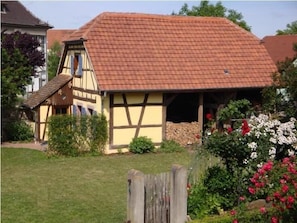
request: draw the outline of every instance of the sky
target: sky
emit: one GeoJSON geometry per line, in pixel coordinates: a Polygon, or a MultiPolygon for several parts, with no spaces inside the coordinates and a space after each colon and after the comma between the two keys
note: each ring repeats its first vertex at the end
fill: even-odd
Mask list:
{"type": "MultiPolygon", "coordinates": [[[[170,15],[173,12],[178,12],[186,2],[191,9],[193,5],[199,7],[200,1],[144,1],[111,1],[96,0],[90,1],[36,1],[21,0],[20,2],[34,15],[43,21],[48,23],[56,29],[77,29],[98,15],[103,12],[130,12],[156,14],[170,15]]],[[[252,33],[261,39],[266,36],[275,35],[277,30],[283,30],[287,28],[287,24],[291,24],[292,22],[297,20],[297,1],[245,1],[241,0],[225,1],[223,0],[222,3],[225,8],[229,9],[233,9],[242,14],[245,21],[251,28],[252,33]]],[[[210,1],[210,3],[214,4],[218,1],[210,1]]]]}

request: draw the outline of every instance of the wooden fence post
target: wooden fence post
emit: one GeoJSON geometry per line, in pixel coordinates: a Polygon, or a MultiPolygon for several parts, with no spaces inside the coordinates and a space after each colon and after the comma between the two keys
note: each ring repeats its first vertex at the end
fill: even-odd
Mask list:
{"type": "Polygon", "coordinates": [[[171,171],[171,176],[170,197],[170,223],[182,223],[187,222],[187,187],[186,189],[187,183],[187,172],[186,168],[179,165],[173,165],[171,171]]]}
{"type": "Polygon", "coordinates": [[[127,201],[127,222],[130,223],[144,223],[144,193],[144,174],[141,172],[133,169],[128,172],[128,181],[127,194],[128,192],[127,201]]]}

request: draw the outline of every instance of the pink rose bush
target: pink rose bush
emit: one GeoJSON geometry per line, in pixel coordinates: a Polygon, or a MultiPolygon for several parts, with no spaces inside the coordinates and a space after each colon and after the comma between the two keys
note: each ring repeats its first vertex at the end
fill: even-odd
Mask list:
{"type": "Polygon", "coordinates": [[[251,185],[248,189],[249,193],[254,196],[266,194],[266,202],[272,204],[272,208],[268,210],[264,207],[260,207],[260,211],[266,218],[270,218],[270,222],[297,222],[297,169],[296,156],[292,156],[283,158],[282,161],[278,161],[274,162],[270,160],[262,165],[250,180],[251,185]]]}

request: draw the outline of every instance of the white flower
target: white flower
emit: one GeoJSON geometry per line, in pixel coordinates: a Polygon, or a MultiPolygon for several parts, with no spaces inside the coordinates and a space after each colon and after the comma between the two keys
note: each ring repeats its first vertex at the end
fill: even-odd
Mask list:
{"type": "Polygon", "coordinates": [[[274,159],[276,154],[276,148],[275,147],[271,147],[269,151],[269,153],[270,159],[274,159]]]}
{"type": "Polygon", "coordinates": [[[257,157],[257,153],[256,152],[252,152],[250,156],[252,160],[253,159],[256,159],[257,157]]]}
{"type": "Polygon", "coordinates": [[[291,156],[295,155],[295,151],[294,150],[290,150],[289,148],[288,153],[288,155],[291,156]]]}
{"type": "Polygon", "coordinates": [[[271,147],[269,151],[269,155],[275,155],[276,153],[276,148],[272,147],[271,147]]]}
{"type": "Polygon", "coordinates": [[[252,150],[256,150],[257,146],[257,143],[256,142],[252,142],[247,144],[248,148],[250,148],[252,150]]]}

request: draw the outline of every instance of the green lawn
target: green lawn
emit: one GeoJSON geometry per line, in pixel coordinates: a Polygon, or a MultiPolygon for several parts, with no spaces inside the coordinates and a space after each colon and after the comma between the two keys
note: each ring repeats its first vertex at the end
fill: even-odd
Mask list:
{"type": "Polygon", "coordinates": [[[187,152],[177,153],[168,153],[137,155],[115,155],[96,157],[60,158],[52,158],[48,159],[45,153],[39,151],[27,149],[2,148],[1,155],[1,222],[4,223],[10,222],[15,223],[29,222],[56,223],[87,223],[98,222],[107,223],[123,223],[126,219],[126,202],[127,198],[126,191],[127,174],[130,169],[136,169],[146,173],[158,173],[170,170],[172,164],[179,164],[187,167],[193,158],[193,154],[187,152]]]}

